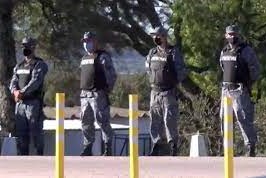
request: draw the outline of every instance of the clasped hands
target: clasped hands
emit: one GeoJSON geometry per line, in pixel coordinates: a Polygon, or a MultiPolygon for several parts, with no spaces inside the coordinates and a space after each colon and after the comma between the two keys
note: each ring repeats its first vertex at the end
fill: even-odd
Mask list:
{"type": "Polygon", "coordinates": [[[13,93],[15,102],[20,102],[18,101],[22,100],[23,95],[22,94],[20,91],[21,90],[15,90],[13,93]]]}

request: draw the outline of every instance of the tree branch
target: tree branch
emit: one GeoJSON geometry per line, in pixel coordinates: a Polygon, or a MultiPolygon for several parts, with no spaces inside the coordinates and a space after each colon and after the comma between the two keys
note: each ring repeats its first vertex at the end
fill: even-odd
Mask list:
{"type": "MultiPolygon", "coordinates": [[[[139,5],[139,11],[144,14],[146,15],[150,22],[153,28],[158,27],[156,26],[160,26],[162,25],[159,17],[155,9],[154,4],[154,0],[137,0],[139,5]]],[[[123,1],[125,0],[120,0],[123,1]]]]}
{"type": "MultiPolygon", "coordinates": [[[[130,24],[131,25],[131,29],[135,32],[135,36],[134,38],[138,37],[138,38],[144,42],[145,42],[147,47],[151,46],[153,43],[152,44],[152,39],[138,24],[133,18],[133,16],[134,15],[130,14],[130,9],[128,3],[125,2],[127,1],[122,1],[124,2],[120,2],[122,7],[123,7],[125,15],[125,16],[127,20],[130,24]]],[[[143,43],[142,45],[144,45],[143,43]]]]}

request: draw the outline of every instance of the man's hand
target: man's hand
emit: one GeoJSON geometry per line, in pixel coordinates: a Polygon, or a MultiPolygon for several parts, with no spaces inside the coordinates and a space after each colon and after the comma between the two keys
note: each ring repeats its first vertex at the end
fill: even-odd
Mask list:
{"type": "Polygon", "coordinates": [[[17,102],[22,99],[22,95],[20,91],[21,90],[15,90],[13,93],[15,101],[16,102],[17,102]]]}
{"type": "Polygon", "coordinates": [[[13,94],[16,99],[19,95],[20,93],[20,90],[14,90],[13,94]]]}

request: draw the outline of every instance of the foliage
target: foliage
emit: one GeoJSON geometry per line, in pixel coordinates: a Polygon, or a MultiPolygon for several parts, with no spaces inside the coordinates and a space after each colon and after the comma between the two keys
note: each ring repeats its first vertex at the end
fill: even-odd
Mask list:
{"type": "Polygon", "coordinates": [[[262,155],[266,155],[266,131],[265,133],[266,127],[266,103],[265,99],[260,99],[256,106],[255,112],[256,110],[255,119],[255,124],[257,128],[258,138],[258,154],[262,155]]]}
{"type": "Polygon", "coordinates": [[[193,99],[193,110],[190,110],[187,101],[180,101],[180,120],[178,121],[179,133],[180,137],[179,142],[180,155],[189,155],[190,141],[191,136],[198,132],[206,137],[206,142],[209,148],[209,155],[220,155],[221,141],[222,139],[220,126],[221,122],[219,118],[219,100],[213,104],[207,97],[201,94],[193,99]]]}
{"type": "Polygon", "coordinates": [[[49,65],[49,72],[47,75],[45,83],[46,90],[44,99],[44,103],[49,106],[55,106],[55,94],[58,92],[62,92],[66,93],[66,106],[72,106],[79,105],[79,95],[80,91],[79,86],[79,75],[77,75],[79,72],[79,67],[75,64],[67,63],[62,61],[58,61],[53,63],[49,65]]]}
{"type": "Polygon", "coordinates": [[[137,74],[132,76],[128,75],[122,76],[118,79],[116,86],[111,97],[111,100],[115,106],[121,107],[128,107],[128,95],[131,94],[135,94],[135,93],[139,95],[139,108],[147,110],[149,107],[149,101],[150,93],[149,82],[148,82],[146,74],[141,74],[137,75],[137,74]]]}
{"type": "MultiPolygon", "coordinates": [[[[180,136],[179,140],[179,144],[180,154],[185,156],[189,155],[190,141],[192,135],[198,133],[205,135],[205,140],[207,144],[209,155],[215,156],[219,155],[223,155],[223,150],[222,146],[223,140],[221,130],[221,125],[222,123],[219,117],[219,112],[220,102],[218,98],[216,103],[212,104],[208,98],[204,95],[200,95],[194,99],[193,106],[194,110],[192,111],[187,109],[189,108],[186,102],[180,102],[180,108],[181,116],[178,122],[179,134],[180,136]]],[[[261,100],[256,104],[255,117],[255,126],[257,129],[258,139],[257,150],[257,154],[261,156],[265,156],[266,154],[266,116],[266,104],[265,100],[261,100]]],[[[236,156],[240,156],[244,154],[244,145],[242,135],[237,123],[236,121],[234,124],[234,152],[236,156]]]]}
{"type": "MultiPolygon", "coordinates": [[[[186,115],[188,122],[180,125],[182,133],[182,127],[188,128],[185,126],[190,123],[190,132],[196,132],[195,123],[198,123],[200,129],[208,127],[204,119],[200,121],[192,117],[195,113],[199,118],[202,113],[204,117],[212,118],[215,114],[207,115],[199,111],[204,110],[212,111],[210,105],[202,104],[200,100],[207,100],[212,97],[216,102],[219,97],[219,80],[220,76],[219,67],[219,59],[220,51],[224,43],[223,35],[225,26],[235,23],[241,27],[241,33],[244,39],[254,48],[261,63],[261,79],[255,84],[252,92],[254,102],[261,97],[257,105],[256,115],[257,117],[256,123],[262,123],[257,125],[259,138],[258,153],[265,154],[264,136],[265,130],[265,118],[264,113],[265,105],[264,101],[266,96],[265,90],[265,73],[266,67],[264,58],[265,58],[266,27],[265,22],[266,17],[265,14],[266,10],[265,1],[257,0],[228,0],[224,1],[212,0],[203,0],[196,3],[189,0],[177,0],[173,6],[173,15],[171,21],[175,31],[175,38],[180,41],[187,65],[191,71],[189,77],[200,89],[207,98],[196,99],[191,99],[193,102],[193,114],[186,115]],[[204,106],[200,110],[196,109],[200,106],[204,106]]],[[[235,126],[235,154],[240,156],[243,152],[243,141],[238,126],[235,126]]],[[[190,141],[183,136],[183,141],[186,143],[182,150],[187,154],[188,150],[184,150],[190,141]]],[[[217,150],[217,146],[211,145],[209,150],[217,150]]],[[[209,138],[212,143],[217,143],[214,138],[209,138]]],[[[215,128],[218,128],[217,123],[210,124],[215,128]]],[[[213,130],[209,133],[218,133],[218,130],[213,130]]],[[[189,107],[185,107],[186,113],[189,107]]],[[[208,135],[207,129],[204,133],[208,135]]],[[[216,155],[215,151],[212,154],[216,155]]]]}
{"type": "Polygon", "coordinates": [[[131,81],[130,79],[126,79],[126,77],[120,76],[119,75],[115,86],[111,96],[110,97],[111,102],[114,106],[127,108],[128,106],[128,95],[132,90],[132,86],[130,81],[131,81]]]}
{"type": "MultiPolygon", "coordinates": [[[[204,93],[211,97],[217,97],[218,93],[219,65],[219,59],[220,51],[224,43],[223,34],[226,26],[235,23],[239,25],[244,39],[254,47],[262,64],[262,77],[260,85],[256,89],[262,90],[265,86],[265,60],[261,60],[265,57],[265,43],[266,45],[265,36],[266,32],[265,17],[265,2],[257,0],[228,0],[224,1],[214,0],[203,0],[196,3],[189,0],[179,0],[174,3],[173,9],[172,24],[175,30],[175,35],[176,39],[179,39],[184,53],[187,65],[191,70],[190,79],[198,85],[204,93]]],[[[263,90],[262,93],[265,97],[265,93],[263,90]]]]}
{"type": "MultiPolygon", "coordinates": [[[[169,7],[170,1],[166,0],[142,1],[144,0],[70,0],[66,1],[62,0],[32,0],[28,1],[23,1],[16,6],[14,16],[17,35],[19,37],[24,34],[31,34],[35,36],[39,39],[41,47],[51,57],[59,59],[67,59],[80,57],[80,46],[81,48],[80,39],[85,31],[97,31],[101,44],[108,44],[117,49],[128,47],[131,47],[137,50],[140,54],[146,55],[149,49],[153,44],[152,40],[147,31],[149,28],[158,26],[162,24],[160,17],[162,15],[157,13],[156,8],[162,4],[169,7]]],[[[161,12],[165,15],[170,15],[161,8],[161,12]]]]}

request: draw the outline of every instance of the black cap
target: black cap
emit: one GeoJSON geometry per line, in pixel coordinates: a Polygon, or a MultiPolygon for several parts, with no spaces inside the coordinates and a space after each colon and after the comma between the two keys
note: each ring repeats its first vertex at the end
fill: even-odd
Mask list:
{"type": "Polygon", "coordinates": [[[22,39],[22,44],[25,48],[25,46],[28,47],[35,47],[37,44],[37,40],[31,37],[26,37],[22,39]]]}
{"type": "Polygon", "coordinates": [[[166,29],[161,26],[154,28],[154,31],[149,34],[154,35],[162,35],[167,36],[167,34],[168,34],[166,29]]]}
{"type": "Polygon", "coordinates": [[[226,33],[239,33],[239,27],[236,25],[229,25],[231,26],[227,26],[226,29],[226,33]]]}
{"type": "Polygon", "coordinates": [[[85,39],[89,39],[96,38],[96,33],[94,32],[85,32],[82,39],[80,40],[83,42],[87,40],[85,39]]]}

